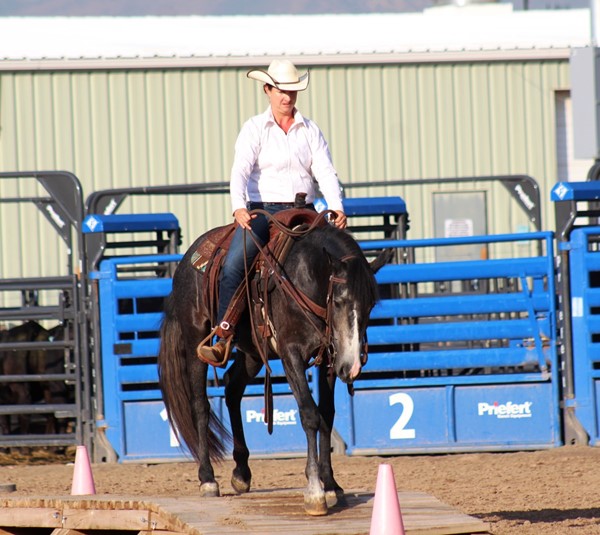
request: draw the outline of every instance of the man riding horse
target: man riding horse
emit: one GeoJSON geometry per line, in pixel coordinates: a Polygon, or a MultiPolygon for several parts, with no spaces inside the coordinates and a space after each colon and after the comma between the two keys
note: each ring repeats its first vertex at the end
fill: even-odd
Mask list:
{"type": "Polygon", "coordinates": [[[310,73],[301,74],[289,60],[273,60],[267,71],[255,68],[247,73],[248,77],[261,82],[270,104],[265,112],[249,119],[243,126],[236,141],[234,162],[231,173],[230,191],[232,211],[237,225],[220,276],[216,322],[211,334],[217,336],[216,344],[210,345],[214,336],[209,336],[198,348],[199,357],[209,364],[220,366],[227,362],[232,342],[235,338],[235,326],[232,319],[237,314],[230,305],[259,249],[269,240],[269,214],[292,208],[297,194],[306,193],[306,208],[313,210],[317,183],[334,217],[333,224],[340,229],[346,228],[346,217],[343,211],[340,186],[327,143],[321,131],[315,122],[303,116],[295,106],[298,92],[307,89],[310,73]],[[267,213],[251,212],[258,209],[267,213]]]}

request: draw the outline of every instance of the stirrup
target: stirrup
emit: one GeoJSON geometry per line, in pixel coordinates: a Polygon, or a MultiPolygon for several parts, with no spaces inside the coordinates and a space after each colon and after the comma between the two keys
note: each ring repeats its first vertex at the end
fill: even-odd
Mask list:
{"type": "Polygon", "coordinates": [[[211,337],[205,338],[198,346],[196,352],[198,358],[209,365],[217,367],[225,367],[231,355],[231,348],[233,337],[232,335],[225,340],[220,340],[215,344],[211,346],[205,344],[210,341],[211,337]],[[214,348],[221,345],[224,346],[222,357],[221,359],[215,358],[214,352],[220,352],[214,348]]]}

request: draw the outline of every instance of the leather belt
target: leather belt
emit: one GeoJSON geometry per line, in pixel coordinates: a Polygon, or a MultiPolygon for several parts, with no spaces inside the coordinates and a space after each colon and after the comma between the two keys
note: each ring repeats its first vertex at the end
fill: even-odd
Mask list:
{"type": "MultiPolygon", "coordinates": [[[[293,208],[295,207],[294,203],[272,202],[249,202],[248,206],[250,210],[259,209],[264,209],[273,206],[279,208],[293,208]]],[[[314,203],[305,204],[304,208],[314,210],[314,203]]]]}

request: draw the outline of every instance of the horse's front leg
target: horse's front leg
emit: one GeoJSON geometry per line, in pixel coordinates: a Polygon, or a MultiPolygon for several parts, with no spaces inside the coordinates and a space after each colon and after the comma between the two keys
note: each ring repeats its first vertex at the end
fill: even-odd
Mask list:
{"type": "Polygon", "coordinates": [[[331,369],[325,363],[320,367],[318,380],[319,386],[319,411],[322,417],[321,426],[319,433],[319,471],[321,480],[323,483],[328,507],[332,507],[336,505],[345,505],[344,491],[334,478],[331,457],[331,437],[333,426],[335,413],[334,398],[334,391],[336,379],[335,374],[331,373],[331,369]]]}
{"type": "Polygon", "coordinates": [[[231,484],[235,492],[239,494],[250,491],[252,473],[248,464],[249,452],[245,438],[241,408],[241,403],[244,392],[250,380],[256,376],[262,367],[262,363],[255,360],[238,350],[233,363],[224,376],[225,388],[225,398],[229,413],[233,438],[233,458],[235,462],[235,467],[232,474],[231,484]]]}
{"type": "Polygon", "coordinates": [[[327,502],[319,471],[317,434],[321,426],[321,416],[318,408],[310,392],[305,370],[305,364],[297,354],[294,358],[289,360],[282,358],[287,378],[299,408],[301,423],[307,439],[307,460],[305,472],[307,479],[307,486],[304,496],[304,506],[307,513],[314,516],[327,514],[327,502]]]}

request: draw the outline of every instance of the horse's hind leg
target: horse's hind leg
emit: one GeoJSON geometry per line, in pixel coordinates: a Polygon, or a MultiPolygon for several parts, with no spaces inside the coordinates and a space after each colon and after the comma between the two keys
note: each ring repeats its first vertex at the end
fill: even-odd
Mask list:
{"type": "Polygon", "coordinates": [[[249,453],[245,438],[241,410],[241,402],[246,387],[250,380],[256,376],[262,367],[262,363],[250,358],[242,352],[238,352],[234,362],[225,374],[225,398],[229,413],[233,438],[233,457],[236,464],[232,474],[231,484],[235,492],[239,494],[249,492],[251,484],[251,471],[248,463],[249,453]]]}
{"type": "Polygon", "coordinates": [[[207,370],[207,365],[201,362],[194,356],[188,357],[190,377],[190,384],[195,386],[192,391],[191,407],[198,435],[197,461],[198,463],[198,477],[200,484],[200,496],[205,497],[216,497],[220,496],[220,490],[215,478],[214,469],[210,457],[210,424],[211,412],[210,405],[206,390],[207,370]]]}

